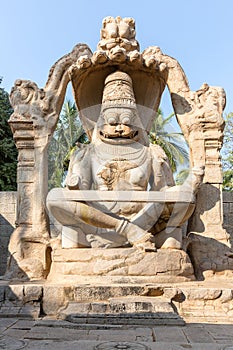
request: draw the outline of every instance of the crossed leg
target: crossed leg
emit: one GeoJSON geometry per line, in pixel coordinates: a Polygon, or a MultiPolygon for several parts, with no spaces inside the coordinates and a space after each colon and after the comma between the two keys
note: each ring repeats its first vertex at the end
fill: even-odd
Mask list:
{"type": "Polygon", "coordinates": [[[75,225],[83,229],[87,225],[99,228],[111,229],[118,234],[123,236],[127,239],[129,243],[141,249],[150,250],[155,250],[152,240],[152,235],[140,227],[123,218],[117,217],[116,215],[112,216],[101,211],[86,204],[82,202],[68,201],[57,201],[47,200],[47,206],[50,211],[55,218],[64,226],[75,225]]]}

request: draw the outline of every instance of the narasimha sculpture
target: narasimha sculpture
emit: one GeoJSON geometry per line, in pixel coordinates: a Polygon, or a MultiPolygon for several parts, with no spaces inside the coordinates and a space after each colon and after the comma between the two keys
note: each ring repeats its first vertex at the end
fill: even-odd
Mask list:
{"type": "Polygon", "coordinates": [[[222,271],[229,268],[230,264],[224,253],[229,245],[229,237],[223,227],[223,221],[221,189],[222,177],[220,155],[223,137],[224,121],[222,116],[226,100],[224,89],[204,83],[198,91],[192,91],[184,72],[178,61],[165,53],[157,46],[150,46],[141,52],[135,36],[135,22],[133,18],[107,17],[103,20],[100,40],[94,53],[86,44],[77,44],[70,53],[63,56],[51,67],[46,85],[41,89],[32,81],[17,79],[9,97],[14,110],[9,121],[19,154],[17,175],[18,181],[18,191],[16,227],[10,239],[7,273],[10,278],[42,279],[48,276],[90,274],[132,274],[136,276],[154,275],[158,269],[163,274],[193,278],[193,271],[187,272],[187,265],[179,262],[192,260],[197,275],[202,276],[203,271],[222,271]],[[57,124],[69,81],[71,83],[80,118],[91,143],[79,148],[72,157],[66,181],[66,189],[53,189],[48,196],[47,159],[47,149],[57,124]],[[176,187],[166,155],[160,147],[149,143],[148,135],[160,103],[163,92],[167,86],[176,117],[190,150],[190,176],[184,185],[176,187]],[[62,226],[61,234],[54,240],[52,214],[62,226]],[[138,267],[131,271],[132,259],[137,266],[139,257],[142,269],[138,267]],[[109,267],[109,260],[104,258],[113,254],[113,267],[109,267]],[[81,257],[91,263],[84,266],[81,257]],[[68,267],[71,253],[74,261],[68,267]],[[221,256],[220,262],[216,263],[216,256],[221,256]],[[125,263],[125,254],[130,258],[125,263]],[[157,253],[143,253],[157,250],[157,253]],[[98,264],[104,269],[99,271],[98,264]],[[116,269],[117,261],[121,264],[116,269]],[[115,258],[115,251],[119,259],[115,258]],[[109,250],[101,248],[114,248],[109,250]]]}
{"type": "Polygon", "coordinates": [[[154,251],[158,248],[171,248],[182,249],[182,226],[192,213],[194,208],[194,195],[202,179],[203,169],[192,170],[192,175],[184,186],[175,186],[171,169],[167,157],[160,146],[151,144],[138,112],[134,94],[132,80],[129,74],[117,70],[106,77],[104,84],[101,111],[94,130],[91,143],[82,147],[75,152],[71,160],[66,181],[67,190],[121,191],[124,201],[115,200],[107,201],[95,201],[91,202],[65,199],[67,193],[63,191],[64,199],[54,200],[54,190],[49,195],[47,201],[48,207],[52,214],[63,226],[63,246],[67,247],[65,242],[69,235],[72,242],[70,246],[108,248],[122,247],[131,245],[146,251],[154,251]],[[179,192],[181,203],[176,203],[136,201],[130,198],[130,191],[161,191],[161,195],[168,189],[179,192]],[[190,191],[190,203],[182,202],[182,193],[185,189],[190,191]]]}

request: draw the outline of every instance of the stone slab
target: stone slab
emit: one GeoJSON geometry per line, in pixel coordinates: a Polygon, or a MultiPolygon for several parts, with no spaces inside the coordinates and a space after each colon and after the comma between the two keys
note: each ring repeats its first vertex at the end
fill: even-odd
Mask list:
{"type": "Polygon", "coordinates": [[[74,329],[69,329],[61,327],[34,327],[26,334],[26,339],[37,340],[45,340],[49,339],[52,340],[69,341],[76,340],[87,339],[88,335],[88,331],[86,330],[74,329]]]}
{"type": "Polygon", "coordinates": [[[186,343],[187,341],[187,339],[183,331],[183,327],[179,327],[175,326],[173,327],[163,326],[153,327],[155,342],[165,342],[170,343],[168,342],[179,343],[186,343]]]}
{"type": "Polygon", "coordinates": [[[102,249],[69,249],[55,249],[52,256],[52,262],[51,271],[48,278],[49,281],[63,281],[64,279],[74,281],[74,278],[79,279],[80,276],[118,276],[122,277],[127,276],[142,277],[149,276],[153,278],[159,277],[165,279],[167,276],[167,281],[179,282],[182,277],[185,280],[195,280],[194,271],[188,254],[181,250],[169,250],[169,255],[166,249],[160,249],[155,252],[145,252],[132,248],[102,249]]]}
{"type": "Polygon", "coordinates": [[[191,324],[193,325],[187,324],[183,331],[185,335],[187,340],[191,343],[200,343],[204,344],[208,343],[212,343],[214,339],[211,335],[211,333],[204,327],[199,324],[191,324]]]}
{"type": "Polygon", "coordinates": [[[203,350],[232,350],[232,341],[233,329],[232,325],[218,324],[189,324],[182,326],[149,326],[151,327],[124,325],[126,326],[112,325],[106,326],[96,325],[89,329],[84,325],[58,320],[46,318],[35,321],[28,321],[17,319],[0,319],[0,324],[7,326],[0,335],[0,347],[9,350],[17,350],[21,349],[34,350],[47,349],[45,350],[59,349],[102,350],[120,349],[137,350],[180,350],[184,349],[203,350]]]}
{"type": "Polygon", "coordinates": [[[54,188],[49,192],[48,197],[49,201],[87,201],[95,202],[108,201],[128,202],[132,201],[137,202],[159,202],[163,203],[168,202],[182,202],[186,203],[195,202],[195,199],[191,191],[184,191],[186,190],[179,191],[175,190],[153,191],[115,191],[83,190],[70,190],[58,188],[54,188]]]}
{"type": "MultiPolygon", "coordinates": [[[[71,350],[101,350],[101,345],[103,350],[104,345],[106,350],[114,350],[114,347],[109,347],[109,343],[96,341],[66,341],[62,342],[56,341],[47,341],[40,340],[38,341],[30,342],[26,349],[29,350],[55,350],[53,349],[60,350],[68,349],[71,350]]],[[[182,350],[186,349],[199,350],[232,350],[231,347],[227,348],[225,344],[179,344],[173,344],[163,343],[137,342],[131,343],[130,348],[128,341],[125,345],[125,349],[132,350],[182,350]]],[[[15,350],[17,349],[9,348],[9,350],[15,350]]],[[[116,344],[114,344],[116,350],[116,344]]]]}

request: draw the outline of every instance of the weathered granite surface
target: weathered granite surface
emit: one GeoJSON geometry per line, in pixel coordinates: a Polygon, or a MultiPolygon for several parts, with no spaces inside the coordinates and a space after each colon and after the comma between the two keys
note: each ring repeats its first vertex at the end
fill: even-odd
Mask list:
{"type": "Polygon", "coordinates": [[[174,325],[186,322],[207,323],[233,323],[233,296],[232,283],[217,279],[210,282],[206,281],[202,282],[169,283],[149,282],[135,278],[127,279],[116,277],[106,277],[80,276],[79,282],[74,281],[74,284],[49,282],[40,283],[36,282],[15,283],[4,281],[0,281],[0,317],[42,318],[46,316],[69,320],[75,323],[90,324],[143,324],[174,325]]]}
{"type": "Polygon", "coordinates": [[[104,321],[110,313],[113,321],[113,310],[129,310],[137,319],[137,311],[148,311],[145,318],[147,323],[150,313],[156,319],[156,304],[165,306],[161,323],[173,308],[172,319],[193,317],[199,319],[203,317],[209,322],[226,320],[232,323],[232,286],[224,284],[226,279],[232,280],[233,262],[230,238],[232,207],[228,197],[224,209],[229,212],[224,221],[220,151],[222,145],[224,122],[222,115],[225,105],[225,94],[224,89],[203,84],[197,92],[191,90],[184,72],[177,60],[163,53],[159,47],[153,45],[141,52],[135,36],[135,22],[132,18],[109,17],[104,20],[97,49],[93,54],[87,45],[79,44],[70,52],[57,61],[50,70],[45,88],[39,88],[34,82],[17,79],[11,93],[11,101],[14,111],[9,121],[19,154],[18,173],[17,226],[11,235],[8,247],[9,255],[6,277],[12,280],[29,280],[35,283],[1,283],[1,314],[39,317],[44,314],[61,317],[74,311],[80,313],[77,319],[95,320],[99,313],[104,321]],[[56,126],[69,82],[73,85],[74,95],[83,125],[90,139],[96,142],[101,138],[101,145],[109,141],[137,140],[137,146],[127,148],[127,152],[121,164],[119,157],[108,159],[109,164],[103,162],[106,148],[91,146],[82,149],[76,156],[81,162],[72,161],[67,186],[69,191],[96,190],[115,191],[132,189],[146,191],[150,176],[155,179],[151,190],[159,191],[165,187],[175,187],[172,179],[167,160],[158,147],[149,146],[147,136],[159,105],[164,88],[168,88],[176,117],[190,149],[191,182],[187,184],[195,198],[187,206],[188,210],[195,201],[195,211],[181,221],[179,201],[170,206],[165,202],[168,213],[159,213],[155,220],[153,215],[147,220],[142,212],[147,206],[137,209],[142,203],[129,201],[129,211],[118,199],[114,215],[104,215],[100,202],[98,208],[74,199],[69,208],[60,200],[62,208],[71,218],[71,224],[63,222],[63,238],[69,233],[73,240],[73,219],[83,219],[87,225],[100,229],[113,229],[113,243],[116,244],[116,233],[124,234],[125,241],[100,253],[89,236],[89,245],[83,240],[88,232],[85,225],[78,231],[75,250],[70,246],[60,236],[53,238],[46,202],[47,192],[47,148],[56,126]],[[213,285],[189,281],[195,279],[213,281],[213,285]],[[115,106],[117,110],[117,119],[108,113],[115,106]],[[87,177],[91,174],[96,179],[90,187],[87,177]],[[154,303],[145,302],[145,296],[155,298],[154,303]],[[97,151],[100,161],[89,156],[97,151]],[[175,214],[171,226],[169,222],[173,209],[175,214]],[[81,175],[81,182],[71,176],[77,174],[81,175]],[[174,230],[160,230],[165,222],[165,226],[174,230]],[[132,168],[132,159],[137,163],[138,168],[132,168]],[[182,225],[190,217],[185,231],[182,225]],[[132,302],[121,298],[136,297],[132,302]],[[92,169],[87,173],[83,175],[83,169],[92,169]],[[120,213],[123,224],[118,223],[120,213]],[[127,95],[125,100],[122,95],[123,91],[127,95]],[[187,285],[176,285],[179,281],[187,285]],[[145,175],[148,181],[143,182],[145,175]],[[93,168],[89,167],[90,160],[93,168]],[[138,303],[137,297],[142,298],[138,303]]]}
{"type": "MultiPolygon", "coordinates": [[[[0,265],[1,274],[4,274],[6,269],[8,250],[8,243],[12,232],[14,228],[16,215],[16,200],[17,192],[0,192],[1,210],[0,234],[1,252],[1,267],[0,265]]],[[[233,211],[233,194],[229,192],[223,192],[223,220],[224,218],[223,225],[227,232],[230,236],[231,242],[233,239],[233,223],[231,219],[233,211]]],[[[67,253],[69,255],[70,250],[68,250],[67,253]]]]}
{"type": "Polygon", "coordinates": [[[175,281],[180,279],[187,280],[195,280],[193,267],[187,253],[181,250],[171,250],[168,255],[166,250],[161,249],[156,252],[147,252],[139,251],[134,248],[129,248],[119,249],[88,249],[79,249],[78,254],[76,249],[67,249],[64,253],[64,249],[56,250],[52,255],[52,260],[51,273],[49,277],[49,281],[61,281],[78,280],[80,276],[110,276],[129,277],[133,276],[144,277],[148,276],[151,280],[175,281]]]}

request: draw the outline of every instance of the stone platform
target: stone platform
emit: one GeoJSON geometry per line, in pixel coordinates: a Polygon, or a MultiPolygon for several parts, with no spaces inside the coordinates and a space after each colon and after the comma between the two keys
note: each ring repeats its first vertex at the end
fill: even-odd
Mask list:
{"type": "Polygon", "coordinates": [[[97,279],[100,276],[112,276],[112,280],[127,282],[134,281],[161,282],[179,282],[195,280],[194,271],[191,262],[187,253],[181,250],[169,250],[169,255],[167,250],[160,249],[155,252],[145,252],[132,248],[102,249],[55,249],[52,253],[52,260],[51,269],[48,278],[48,282],[59,281],[64,282],[79,281],[81,276],[96,276],[97,279]]]}
{"type": "Polygon", "coordinates": [[[97,324],[166,325],[180,325],[190,321],[194,322],[221,323],[233,323],[233,290],[232,283],[217,279],[212,281],[177,283],[135,283],[113,282],[111,278],[103,277],[94,283],[94,279],[80,276],[80,283],[66,284],[57,284],[46,282],[27,282],[23,283],[0,281],[0,317],[24,317],[36,319],[42,317],[54,317],[78,323],[91,324],[97,324]]]}

